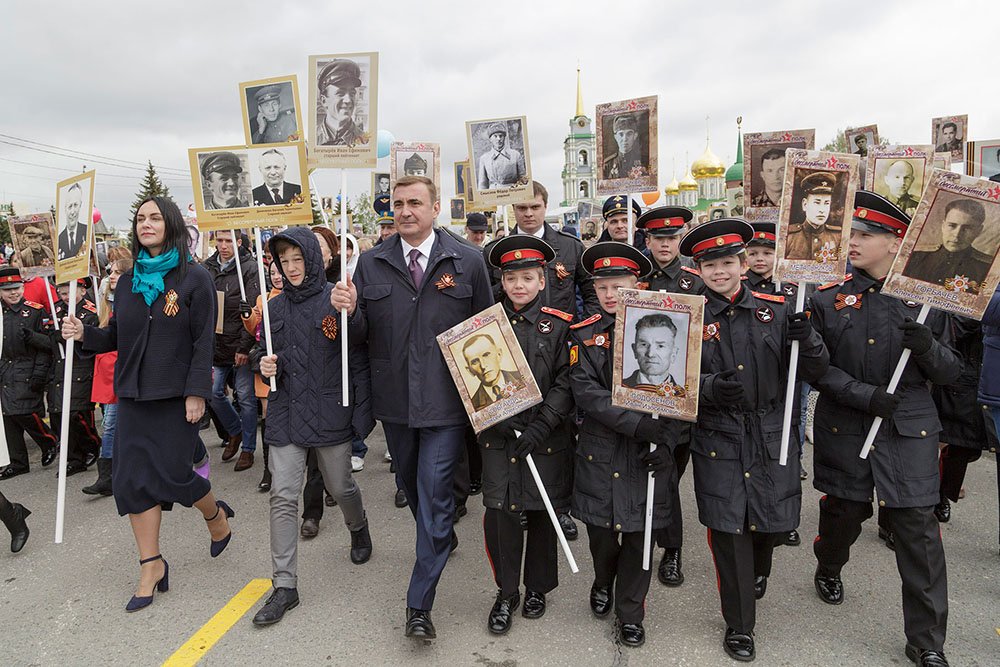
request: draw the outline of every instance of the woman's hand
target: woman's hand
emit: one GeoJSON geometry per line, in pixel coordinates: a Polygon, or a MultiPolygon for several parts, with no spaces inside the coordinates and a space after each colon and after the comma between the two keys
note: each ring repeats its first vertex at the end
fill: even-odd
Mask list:
{"type": "Polygon", "coordinates": [[[61,333],[64,340],[74,339],[82,342],[84,330],[82,321],[74,315],[68,314],[62,319],[61,333]]]}
{"type": "Polygon", "coordinates": [[[199,422],[203,416],[205,411],[205,402],[204,398],[197,396],[187,396],[185,399],[186,421],[193,424],[199,422]]]}

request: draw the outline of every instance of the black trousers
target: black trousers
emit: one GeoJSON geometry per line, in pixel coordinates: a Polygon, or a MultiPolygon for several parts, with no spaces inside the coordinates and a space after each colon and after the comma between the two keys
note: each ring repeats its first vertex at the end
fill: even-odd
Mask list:
{"type": "MultiPolygon", "coordinates": [[[[947,579],[945,556],[938,522],[931,506],[916,508],[880,508],[884,526],[894,533],[896,563],[902,582],[902,600],[905,635],[909,643],[921,649],[942,651],[945,640],[948,612],[947,579]]],[[[819,535],[813,546],[821,574],[838,575],[849,559],[850,548],[861,533],[862,523],[872,516],[872,504],[825,495],[820,501],[819,535]]]]}
{"type": "Polygon", "coordinates": [[[483,521],[486,550],[496,584],[506,598],[520,590],[522,554],[524,555],[524,582],[526,590],[547,594],[558,586],[557,537],[545,510],[524,512],[527,519],[527,532],[520,525],[520,514],[496,509],[486,508],[483,521]]]}
{"type": "Polygon", "coordinates": [[[303,489],[303,506],[302,519],[314,519],[318,521],[322,519],[324,512],[324,496],[325,486],[321,471],[318,466],[313,448],[309,448],[307,455],[307,467],[306,482],[303,489]]]}
{"type": "MultiPolygon", "coordinates": [[[[74,411],[70,413],[69,422],[68,453],[68,463],[73,464],[83,465],[88,454],[100,452],[101,440],[97,432],[93,407],[86,411],[74,411]]],[[[62,413],[53,411],[50,415],[51,429],[55,437],[66,444],[68,440],[61,435],[61,423],[62,413]]]]}
{"type": "Polygon", "coordinates": [[[589,543],[594,565],[595,575],[594,587],[614,587],[615,616],[623,623],[635,624],[644,621],[644,603],[650,585],[651,570],[643,570],[642,563],[644,536],[642,532],[619,532],[606,528],[587,524],[589,543]]]}
{"type": "Polygon", "coordinates": [[[982,456],[982,450],[952,445],[946,445],[942,450],[940,456],[941,487],[940,496],[942,500],[948,499],[956,503],[959,499],[959,494],[962,487],[969,463],[976,461],[982,456]]]}
{"type": "Polygon", "coordinates": [[[26,415],[4,415],[3,417],[11,468],[18,471],[26,471],[30,469],[27,449],[24,437],[25,431],[35,441],[44,453],[57,446],[57,439],[38,413],[33,413],[26,415]]]}
{"type": "Polygon", "coordinates": [[[672,482],[669,492],[671,497],[670,501],[669,520],[667,527],[656,532],[656,545],[661,548],[672,548],[681,549],[683,542],[683,522],[679,486],[679,482],[690,460],[690,440],[678,444],[674,451],[675,466],[677,471],[676,482],[672,482]]]}
{"type": "Polygon", "coordinates": [[[774,549],[782,534],[753,532],[746,529],[738,534],[708,529],[708,542],[715,566],[723,616],[728,627],[742,633],[749,633],[755,629],[756,600],[754,594],[754,579],[759,576],[770,576],[774,549]]]}

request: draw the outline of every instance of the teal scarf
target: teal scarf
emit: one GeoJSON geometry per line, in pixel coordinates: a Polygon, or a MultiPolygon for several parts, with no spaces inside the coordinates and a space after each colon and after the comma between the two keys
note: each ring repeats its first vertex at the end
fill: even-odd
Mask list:
{"type": "Polygon", "coordinates": [[[179,254],[176,248],[172,249],[155,257],[151,257],[145,249],[141,249],[134,268],[132,283],[132,292],[142,294],[147,306],[151,306],[164,289],[164,275],[179,265],[179,254]]]}

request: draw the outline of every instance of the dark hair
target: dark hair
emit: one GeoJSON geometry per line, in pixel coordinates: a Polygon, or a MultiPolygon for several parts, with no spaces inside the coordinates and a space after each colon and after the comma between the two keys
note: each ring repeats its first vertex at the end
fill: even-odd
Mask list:
{"type": "Polygon", "coordinates": [[[142,247],[136,234],[137,216],[140,208],[146,203],[151,201],[156,204],[164,221],[165,231],[164,242],[162,251],[167,253],[171,249],[176,249],[181,260],[178,267],[180,277],[185,275],[189,256],[188,245],[189,237],[182,213],[176,204],[172,199],[161,196],[153,196],[145,199],[136,208],[131,227],[132,237],[132,256],[137,258],[142,247]]]}
{"type": "Polygon", "coordinates": [[[433,180],[424,176],[408,175],[398,179],[393,187],[393,196],[396,189],[400,187],[405,187],[420,184],[425,185],[430,197],[430,204],[432,205],[438,201],[438,193],[437,188],[433,180]]]}
{"type": "Polygon", "coordinates": [[[853,141],[856,145],[860,142],[859,141],[863,139],[863,140],[867,141],[867,137],[864,133],[856,135],[853,139],[853,141]]]}
{"type": "Polygon", "coordinates": [[[532,180],[532,184],[533,192],[533,196],[541,196],[545,205],[547,205],[548,199],[548,193],[545,187],[537,181],[532,180]]]}
{"type": "Polygon", "coordinates": [[[474,335],[468,339],[462,348],[463,357],[468,348],[475,344],[478,340],[483,339],[488,340],[491,345],[495,348],[497,347],[496,343],[492,336],[488,334],[479,333],[474,335]]]}
{"type": "Polygon", "coordinates": [[[655,328],[664,327],[670,330],[676,337],[677,331],[676,325],[670,317],[664,314],[649,314],[640,318],[636,323],[635,330],[637,335],[641,329],[648,328],[655,328]]]}
{"type": "Polygon", "coordinates": [[[761,157],[761,165],[764,161],[776,159],[783,159],[785,155],[785,148],[771,148],[763,153],[761,157]]]}
{"type": "Polygon", "coordinates": [[[945,217],[951,210],[956,209],[970,217],[976,225],[983,225],[985,221],[985,209],[980,202],[969,199],[956,199],[947,204],[945,208],[945,217]]]}
{"type": "Polygon", "coordinates": [[[957,127],[956,123],[952,122],[946,122],[941,126],[941,130],[942,132],[948,128],[950,127],[957,132],[957,127]]]}

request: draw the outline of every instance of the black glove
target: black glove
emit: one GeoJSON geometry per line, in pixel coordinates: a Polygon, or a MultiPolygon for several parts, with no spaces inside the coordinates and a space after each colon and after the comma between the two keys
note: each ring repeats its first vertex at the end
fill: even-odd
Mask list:
{"type": "Polygon", "coordinates": [[[515,455],[522,459],[533,452],[535,448],[542,444],[544,438],[540,430],[535,428],[531,425],[517,439],[515,443],[515,455]]]}
{"type": "Polygon", "coordinates": [[[652,472],[655,478],[658,473],[669,469],[674,460],[672,455],[667,447],[658,446],[655,450],[645,453],[641,458],[642,463],[646,466],[647,472],[652,472]]]}
{"type": "Polygon", "coordinates": [[[239,311],[241,318],[246,319],[250,318],[252,314],[252,306],[248,302],[241,300],[239,303],[239,311]]]}
{"type": "Polygon", "coordinates": [[[894,394],[890,394],[886,391],[886,387],[877,387],[870,400],[868,411],[874,415],[886,419],[890,418],[895,411],[899,406],[901,400],[899,396],[894,394]]]}
{"type": "Polygon", "coordinates": [[[517,438],[515,433],[513,427],[509,425],[508,421],[502,421],[488,429],[495,435],[506,440],[513,440],[517,438]]]}
{"type": "Polygon", "coordinates": [[[903,332],[902,343],[903,347],[911,349],[913,354],[918,355],[924,354],[930,350],[934,341],[932,331],[925,325],[918,323],[907,317],[899,327],[903,332]]]}
{"type": "Polygon", "coordinates": [[[37,393],[41,393],[45,388],[47,384],[47,379],[43,377],[32,377],[29,382],[29,386],[32,392],[37,393]]]}
{"type": "Polygon", "coordinates": [[[27,346],[32,339],[33,333],[30,329],[26,328],[20,328],[20,338],[23,344],[27,346]]]}
{"type": "Polygon", "coordinates": [[[716,404],[735,404],[742,403],[745,398],[745,391],[741,381],[737,379],[733,379],[736,375],[737,371],[732,369],[715,375],[714,377],[713,390],[716,404]]]}
{"type": "Polygon", "coordinates": [[[649,415],[642,415],[636,428],[636,438],[641,441],[656,443],[665,443],[669,441],[670,437],[670,432],[669,421],[665,419],[655,419],[649,415]]]}
{"type": "Polygon", "coordinates": [[[791,315],[789,319],[787,334],[789,339],[799,341],[803,341],[807,339],[812,331],[812,327],[809,321],[808,313],[803,312],[799,312],[791,315]]]}

